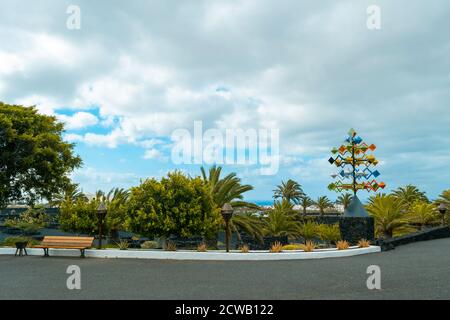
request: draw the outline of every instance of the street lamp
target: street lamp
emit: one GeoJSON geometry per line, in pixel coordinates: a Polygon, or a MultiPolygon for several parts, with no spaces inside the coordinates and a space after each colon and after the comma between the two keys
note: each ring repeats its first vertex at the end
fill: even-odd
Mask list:
{"type": "Polygon", "coordinates": [[[445,203],[441,203],[438,208],[439,211],[442,215],[442,224],[445,225],[445,216],[447,208],[446,207],[445,203]]]}
{"type": "Polygon", "coordinates": [[[226,252],[229,252],[230,234],[229,226],[229,222],[231,219],[234,211],[232,207],[229,203],[226,203],[221,209],[221,213],[223,218],[225,222],[226,228],[226,252]]]}
{"type": "Polygon", "coordinates": [[[101,202],[97,209],[97,212],[99,224],[98,228],[99,230],[99,240],[98,249],[101,249],[102,245],[102,239],[103,225],[103,221],[107,213],[107,210],[105,204],[102,202],[101,202]]]}

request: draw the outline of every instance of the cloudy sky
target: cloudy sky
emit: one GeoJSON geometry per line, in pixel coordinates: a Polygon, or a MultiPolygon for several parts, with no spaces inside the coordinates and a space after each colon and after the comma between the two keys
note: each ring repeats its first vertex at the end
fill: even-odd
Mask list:
{"type": "Polygon", "coordinates": [[[244,181],[255,186],[255,191],[248,194],[249,201],[270,199],[275,185],[288,178],[296,179],[313,198],[322,195],[337,197],[326,189],[334,169],[327,162],[331,148],[341,144],[349,128],[354,127],[367,142],[378,145],[379,170],[389,190],[410,183],[420,186],[432,197],[449,188],[450,140],[450,3],[446,0],[326,1],[273,0],[175,1],[60,1],[30,1],[0,0],[0,101],[11,104],[36,105],[42,113],[55,115],[67,125],[66,139],[76,143],[76,151],[84,160],[84,167],[73,174],[73,178],[86,191],[136,185],[142,177],[159,177],[176,167],[194,175],[199,172],[199,165],[175,165],[171,159],[172,133],[181,128],[192,130],[195,121],[202,121],[203,128],[280,129],[280,169],[276,175],[262,176],[256,165],[228,165],[226,171],[236,171],[244,181]],[[367,7],[374,3],[381,9],[381,30],[367,29],[367,7]],[[81,29],[67,29],[67,8],[75,4],[81,9],[81,29]]]}

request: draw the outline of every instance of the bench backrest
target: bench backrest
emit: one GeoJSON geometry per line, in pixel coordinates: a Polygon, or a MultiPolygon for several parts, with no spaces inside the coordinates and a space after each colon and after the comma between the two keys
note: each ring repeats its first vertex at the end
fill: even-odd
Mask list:
{"type": "Polygon", "coordinates": [[[41,241],[41,245],[59,246],[76,247],[91,247],[94,240],[94,237],[78,237],[58,236],[45,236],[42,242],[41,241]]]}

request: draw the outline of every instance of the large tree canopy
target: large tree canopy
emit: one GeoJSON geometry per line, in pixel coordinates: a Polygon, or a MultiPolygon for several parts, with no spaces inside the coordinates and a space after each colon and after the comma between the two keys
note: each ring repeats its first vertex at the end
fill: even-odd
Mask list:
{"type": "Polygon", "coordinates": [[[72,144],[64,142],[62,138],[64,127],[55,117],[39,114],[34,107],[25,107],[17,105],[10,105],[0,102],[0,208],[12,201],[24,201],[32,205],[39,198],[51,199],[52,195],[61,191],[69,182],[68,174],[81,165],[82,159],[74,154],[72,144]]]}

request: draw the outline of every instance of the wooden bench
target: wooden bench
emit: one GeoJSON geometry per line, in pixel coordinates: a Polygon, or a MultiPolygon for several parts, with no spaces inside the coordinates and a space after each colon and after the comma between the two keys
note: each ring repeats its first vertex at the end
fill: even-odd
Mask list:
{"type": "Polygon", "coordinates": [[[42,248],[44,251],[44,256],[49,258],[49,254],[48,250],[51,248],[58,249],[76,249],[80,250],[82,259],[85,257],[85,249],[91,248],[94,238],[95,237],[77,237],[55,236],[45,236],[43,240],[40,245],[33,246],[36,248],[42,248]]]}

